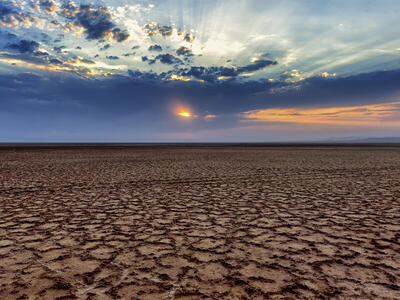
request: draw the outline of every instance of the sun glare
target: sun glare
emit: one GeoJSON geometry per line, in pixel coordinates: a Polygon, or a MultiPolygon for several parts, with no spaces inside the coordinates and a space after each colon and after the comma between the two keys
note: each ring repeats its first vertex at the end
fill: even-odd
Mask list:
{"type": "Polygon", "coordinates": [[[191,112],[184,110],[180,110],[178,113],[178,115],[185,118],[189,118],[193,116],[192,115],[191,112]]]}

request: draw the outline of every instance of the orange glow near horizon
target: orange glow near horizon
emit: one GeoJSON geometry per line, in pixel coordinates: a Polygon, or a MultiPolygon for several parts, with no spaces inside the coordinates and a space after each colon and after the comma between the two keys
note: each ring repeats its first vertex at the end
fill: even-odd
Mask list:
{"type": "Polygon", "coordinates": [[[251,111],[243,113],[243,115],[248,121],[269,122],[300,123],[305,124],[321,124],[344,125],[363,125],[370,126],[374,124],[380,125],[387,124],[400,124],[400,102],[392,102],[390,103],[382,103],[366,105],[342,107],[333,107],[301,108],[274,108],[251,111]]]}

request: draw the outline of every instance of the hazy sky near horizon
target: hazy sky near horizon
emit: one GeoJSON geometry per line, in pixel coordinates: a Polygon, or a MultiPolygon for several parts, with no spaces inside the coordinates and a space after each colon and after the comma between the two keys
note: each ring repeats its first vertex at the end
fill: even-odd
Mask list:
{"type": "Polygon", "coordinates": [[[400,13],[400,1],[396,0],[261,1],[253,0],[171,0],[139,1],[117,0],[110,1],[4,0],[0,2],[0,142],[31,141],[126,141],[130,142],[175,141],[295,141],[336,137],[400,136],[400,28],[398,24],[400,13]]]}

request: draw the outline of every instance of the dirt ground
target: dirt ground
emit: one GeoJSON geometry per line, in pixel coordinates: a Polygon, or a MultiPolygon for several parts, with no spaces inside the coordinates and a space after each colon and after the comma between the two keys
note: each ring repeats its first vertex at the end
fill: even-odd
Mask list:
{"type": "Polygon", "coordinates": [[[400,299],[400,147],[204,147],[48,148],[4,148],[0,149],[0,299],[278,299],[400,299]]]}

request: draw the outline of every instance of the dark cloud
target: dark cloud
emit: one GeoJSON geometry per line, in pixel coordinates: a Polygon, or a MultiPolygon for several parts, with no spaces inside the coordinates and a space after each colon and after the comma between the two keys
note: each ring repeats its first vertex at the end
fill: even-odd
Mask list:
{"type": "Polygon", "coordinates": [[[152,72],[141,72],[137,70],[128,70],[128,73],[131,78],[135,80],[146,81],[150,81],[148,80],[154,81],[158,81],[162,78],[157,74],[152,72]]]}
{"type": "Polygon", "coordinates": [[[21,52],[16,53],[12,53],[2,52],[0,55],[2,57],[10,59],[14,59],[23,62],[31,63],[35,64],[46,65],[48,64],[51,57],[48,55],[42,55],[37,51],[32,51],[34,52],[30,52],[20,53],[21,52]]]}
{"type": "MultiPolygon", "coordinates": [[[[147,23],[143,28],[148,37],[152,38],[153,37],[159,35],[165,38],[172,36],[174,28],[172,26],[168,25],[161,25],[157,23],[147,23]]],[[[177,30],[179,36],[182,36],[183,40],[190,43],[194,41],[196,39],[195,38],[192,33],[179,30],[177,30]]]]}
{"type": "Polygon", "coordinates": [[[96,63],[92,60],[84,58],[76,58],[74,59],[78,59],[82,62],[86,64],[94,64],[96,63]]]}
{"type": "Polygon", "coordinates": [[[22,40],[17,43],[9,44],[7,47],[7,48],[19,51],[21,53],[32,53],[39,47],[39,43],[29,40],[22,40]]]}
{"type": "Polygon", "coordinates": [[[146,56],[142,56],[141,58],[142,62],[148,62],[149,65],[154,64],[156,61],[156,59],[150,59],[146,56]]]}
{"type": "Polygon", "coordinates": [[[192,50],[186,47],[182,46],[176,50],[176,54],[180,56],[185,56],[189,57],[194,55],[193,54],[192,50]]]}
{"type": "Polygon", "coordinates": [[[154,64],[156,61],[160,61],[161,63],[170,65],[177,64],[182,64],[183,62],[178,58],[172,55],[168,54],[160,54],[155,57],[156,58],[150,59],[149,57],[145,56],[141,56],[142,62],[148,62],[149,65],[154,64]]]}
{"type": "Polygon", "coordinates": [[[56,58],[53,58],[48,61],[52,64],[60,65],[64,63],[60,60],[56,58]]]}
{"type": "Polygon", "coordinates": [[[60,54],[63,53],[63,49],[67,48],[63,45],[62,45],[60,46],[53,47],[53,49],[56,53],[60,54]]]}
{"type": "Polygon", "coordinates": [[[265,53],[260,56],[263,58],[271,58],[271,54],[268,52],[265,53]]]}
{"type": "Polygon", "coordinates": [[[188,69],[181,69],[177,71],[180,75],[192,77],[209,82],[214,82],[218,80],[218,77],[229,77],[234,78],[244,73],[248,72],[252,72],[260,70],[268,66],[275,65],[278,63],[272,60],[268,60],[260,59],[248,65],[241,67],[203,67],[193,66],[188,69]]]}
{"type": "Polygon", "coordinates": [[[72,1],[68,1],[67,3],[64,3],[60,12],[60,15],[66,18],[70,19],[74,19],[79,10],[80,9],[76,6],[74,4],[72,1]]]}
{"type": "Polygon", "coordinates": [[[28,25],[35,24],[35,22],[37,22],[39,18],[33,15],[27,13],[19,12],[15,11],[13,7],[9,7],[11,6],[7,4],[9,3],[0,2],[0,23],[3,27],[6,23],[9,26],[13,27],[21,25],[28,25]]]}
{"type": "Polygon", "coordinates": [[[253,63],[243,67],[238,68],[238,72],[241,73],[248,72],[252,72],[260,70],[268,66],[277,64],[277,61],[270,60],[264,59],[260,59],[253,62],[253,63]]]}
{"type": "Polygon", "coordinates": [[[18,37],[16,35],[11,33],[7,33],[7,37],[10,39],[13,39],[18,37]]]}
{"type": "Polygon", "coordinates": [[[190,33],[185,33],[184,36],[184,38],[183,38],[185,41],[190,43],[194,41],[195,39],[195,37],[190,33]]]}
{"type": "Polygon", "coordinates": [[[104,51],[110,48],[112,46],[109,44],[104,45],[102,48],[98,49],[101,51],[104,51]]]}
{"type": "Polygon", "coordinates": [[[57,7],[56,6],[54,2],[50,0],[41,0],[39,4],[41,9],[45,12],[50,14],[51,13],[55,11],[57,7]]]}
{"type": "Polygon", "coordinates": [[[161,63],[170,65],[175,64],[182,64],[183,62],[178,58],[172,55],[168,54],[161,54],[157,56],[156,55],[155,59],[160,61],[161,63]]]}
{"type": "Polygon", "coordinates": [[[93,4],[87,5],[81,5],[78,7],[73,4],[73,2],[69,2],[62,7],[60,14],[66,18],[75,21],[75,23],[81,26],[85,29],[86,38],[89,40],[101,40],[107,37],[112,37],[115,41],[120,42],[126,41],[130,35],[126,30],[122,30],[115,25],[112,21],[110,11],[105,7],[101,6],[97,6],[93,4]]]}
{"type": "Polygon", "coordinates": [[[173,31],[173,28],[170,26],[163,26],[156,23],[148,23],[150,24],[146,24],[143,28],[147,35],[150,37],[158,35],[160,35],[164,37],[168,37],[172,35],[173,31]]]}
{"type": "Polygon", "coordinates": [[[0,52],[0,56],[5,58],[14,60],[18,62],[17,65],[24,67],[24,63],[30,64],[29,69],[35,69],[35,65],[38,68],[49,71],[49,73],[53,72],[57,69],[53,65],[63,65],[64,69],[63,73],[67,76],[69,74],[74,74],[80,77],[84,78],[88,78],[90,71],[88,67],[81,64],[92,65],[96,63],[92,60],[88,59],[77,56],[71,57],[66,58],[54,56],[46,52],[42,51],[34,51],[30,52],[20,52],[16,53],[6,52],[0,52]]]}
{"type": "Polygon", "coordinates": [[[173,31],[172,27],[170,26],[159,26],[159,31],[162,36],[167,37],[171,36],[173,31]]]}
{"type": "Polygon", "coordinates": [[[16,12],[11,8],[6,5],[6,3],[1,3],[0,1],[0,23],[6,24],[10,24],[13,22],[13,18],[20,18],[21,16],[22,15],[16,12]]]}
{"type": "Polygon", "coordinates": [[[112,60],[117,60],[120,58],[117,56],[106,56],[107,59],[112,60]]]}
{"type": "Polygon", "coordinates": [[[148,50],[150,51],[161,52],[163,50],[161,46],[156,44],[157,45],[153,45],[149,46],[148,50]]]}
{"type": "Polygon", "coordinates": [[[61,26],[61,23],[56,20],[51,20],[50,23],[57,26],[61,26]]]}
{"type": "Polygon", "coordinates": [[[47,43],[45,44],[50,43],[50,36],[47,34],[42,32],[41,34],[42,40],[42,42],[47,43]]]}
{"type": "Polygon", "coordinates": [[[85,32],[88,40],[101,39],[105,38],[108,33],[112,31],[114,25],[111,20],[111,16],[107,8],[101,7],[95,7],[91,5],[81,5],[79,10],[75,16],[77,23],[85,28],[85,32]]]}
{"type": "Polygon", "coordinates": [[[130,36],[128,32],[126,30],[122,31],[121,29],[117,28],[116,28],[112,30],[113,35],[113,39],[118,42],[122,42],[127,40],[130,36]]]}
{"type": "Polygon", "coordinates": [[[47,52],[39,51],[35,51],[33,54],[36,56],[48,56],[49,54],[47,52]]]}
{"type": "Polygon", "coordinates": [[[5,5],[7,4],[3,3],[0,3],[0,20],[5,21],[7,16],[12,15],[14,13],[16,13],[9,7],[5,5]]]}

